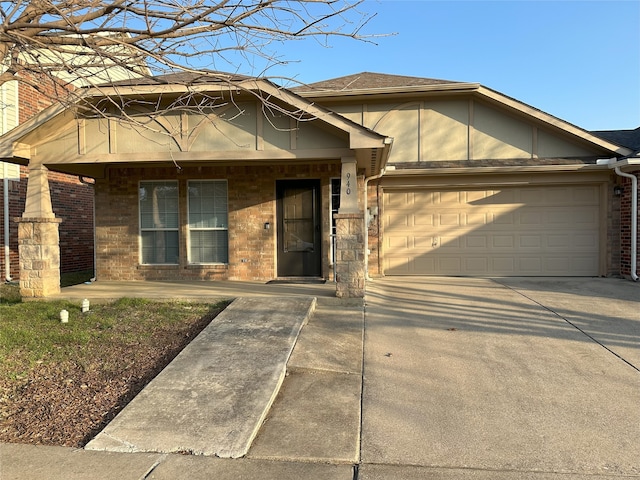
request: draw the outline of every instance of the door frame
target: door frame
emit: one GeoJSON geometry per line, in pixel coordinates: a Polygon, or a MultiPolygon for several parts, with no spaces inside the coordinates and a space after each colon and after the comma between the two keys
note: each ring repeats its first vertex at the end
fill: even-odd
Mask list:
{"type": "Polygon", "coordinates": [[[276,263],[276,274],[277,278],[298,277],[306,277],[317,278],[321,277],[323,268],[322,261],[322,204],[321,197],[322,185],[320,179],[306,179],[286,179],[276,180],[276,250],[277,254],[276,263]],[[313,193],[313,215],[314,243],[313,252],[284,252],[284,220],[283,203],[284,193],[287,188],[306,188],[310,188],[313,193]],[[296,261],[299,256],[300,268],[291,265],[296,261]]]}

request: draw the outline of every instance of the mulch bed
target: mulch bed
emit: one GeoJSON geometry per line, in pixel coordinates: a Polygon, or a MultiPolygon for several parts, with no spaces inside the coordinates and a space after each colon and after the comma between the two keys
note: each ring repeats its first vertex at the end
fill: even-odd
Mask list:
{"type": "Polygon", "coordinates": [[[185,325],[169,330],[161,328],[147,333],[151,336],[142,343],[130,345],[93,346],[83,365],[74,361],[67,361],[51,363],[43,362],[32,369],[25,381],[19,384],[0,378],[0,442],[37,444],[82,447],[100,431],[220,312],[210,312],[205,316],[185,325]]]}

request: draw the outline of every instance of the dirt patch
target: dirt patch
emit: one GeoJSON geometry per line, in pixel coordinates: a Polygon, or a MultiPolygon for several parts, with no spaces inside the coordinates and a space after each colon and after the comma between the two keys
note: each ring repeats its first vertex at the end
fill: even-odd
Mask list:
{"type": "MultiPolygon", "coordinates": [[[[0,442],[37,444],[82,447],[100,431],[225,307],[221,306],[203,314],[187,315],[180,321],[150,323],[144,326],[144,334],[132,341],[130,334],[125,341],[102,341],[79,347],[87,350],[84,355],[75,355],[73,359],[52,362],[45,359],[31,366],[22,378],[0,378],[0,442]]],[[[129,318],[120,323],[136,321],[129,318]]]]}

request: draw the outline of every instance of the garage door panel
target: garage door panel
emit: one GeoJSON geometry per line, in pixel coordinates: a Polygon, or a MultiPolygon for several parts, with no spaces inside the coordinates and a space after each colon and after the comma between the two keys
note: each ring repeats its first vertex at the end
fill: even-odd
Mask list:
{"type": "Polygon", "coordinates": [[[534,249],[539,250],[542,246],[542,239],[540,235],[519,235],[519,245],[521,249],[534,249]]]}
{"type": "Polygon", "coordinates": [[[490,222],[489,215],[490,214],[482,212],[484,213],[469,213],[465,215],[465,224],[474,226],[481,225],[485,225],[490,222]]]}
{"type": "Polygon", "coordinates": [[[516,223],[514,214],[510,212],[506,213],[499,213],[493,214],[492,222],[491,223],[499,225],[512,226],[516,223]]]}
{"type": "Polygon", "coordinates": [[[387,238],[387,247],[393,249],[409,249],[409,238],[405,236],[391,236],[387,238]]]}
{"type": "Polygon", "coordinates": [[[438,216],[438,224],[442,226],[460,226],[461,222],[460,213],[444,213],[439,215],[438,216]]]}
{"type": "Polygon", "coordinates": [[[483,235],[466,235],[466,248],[471,249],[481,249],[486,250],[489,241],[487,237],[483,235]]]}
{"type": "Polygon", "coordinates": [[[491,260],[491,271],[496,272],[504,272],[503,275],[516,274],[515,261],[515,257],[492,257],[491,260]]]}
{"type": "Polygon", "coordinates": [[[464,272],[469,275],[483,275],[489,268],[489,259],[486,257],[468,257],[464,259],[464,272]]]}
{"type": "Polygon", "coordinates": [[[438,250],[443,251],[448,251],[452,250],[456,252],[456,253],[460,251],[462,245],[463,237],[456,237],[444,236],[439,238],[439,240],[436,246],[438,250]]]}
{"type": "Polygon", "coordinates": [[[515,239],[513,235],[505,235],[497,234],[491,237],[492,242],[492,246],[496,249],[512,249],[515,244],[515,239]]]}
{"type": "Polygon", "coordinates": [[[436,269],[435,258],[431,257],[422,256],[418,256],[412,260],[411,265],[411,274],[419,274],[424,271],[431,271],[436,269]]]}
{"type": "Polygon", "coordinates": [[[385,274],[481,275],[597,275],[599,268],[600,209],[599,202],[599,187],[594,185],[554,186],[535,187],[509,187],[481,190],[453,191],[385,192],[383,226],[385,274]],[[402,199],[410,199],[410,204],[403,204],[402,199]]]}
{"type": "Polygon", "coordinates": [[[593,249],[597,248],[598,244],[598,236],[591,234],[575,234],[573,238],[572,247],[577,249],[584,248],[589,249],[589,251],[593,251],[593,249]]]}
{"type": "Polygon", "coordinates": [[[406,275],[415,273],[409,270],[409,263],[413,260],[407,255],[395,255],[395,254],[385,258],[386,268],[390,275],[406,275]]]}
{"type": "Polygon", "coordinates": [[[543,273],[543,267],[542,269],[543,262],[541,258],[538,257],[522,256],[518,258],[517,264],[518,268],[517,272],[522,272],[522,275],[531,275],[538,276],[543,273]]]}
{"type": "Polygon", "coordinates": [[[451,275],[459,275],[463,274],[462,265],[463,259],[457,256],[456,257],[448,256],[440,256],[438,260],[437,264],[440,270],[444,270],[452,272],[451,275]]]}
{"type": "Polygon", "coordinates": [[[415,226],[432,226],[435,224],[434,215],[418,214],[417,214],[413,216],[414,221],[413,224],[415,226]]]}

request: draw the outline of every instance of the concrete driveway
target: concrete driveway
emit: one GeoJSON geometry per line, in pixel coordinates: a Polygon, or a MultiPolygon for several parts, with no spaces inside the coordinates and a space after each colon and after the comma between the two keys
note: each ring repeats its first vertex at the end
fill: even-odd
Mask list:
{"type": "Polygon", "coordinates": [[[365,319],[365,360],[360,479],[539,479],[618,478],[625,475],[640,475],[640,284],[614,279],[486,279],[415,277],[391,277],[369,283],[365,319]]]}

